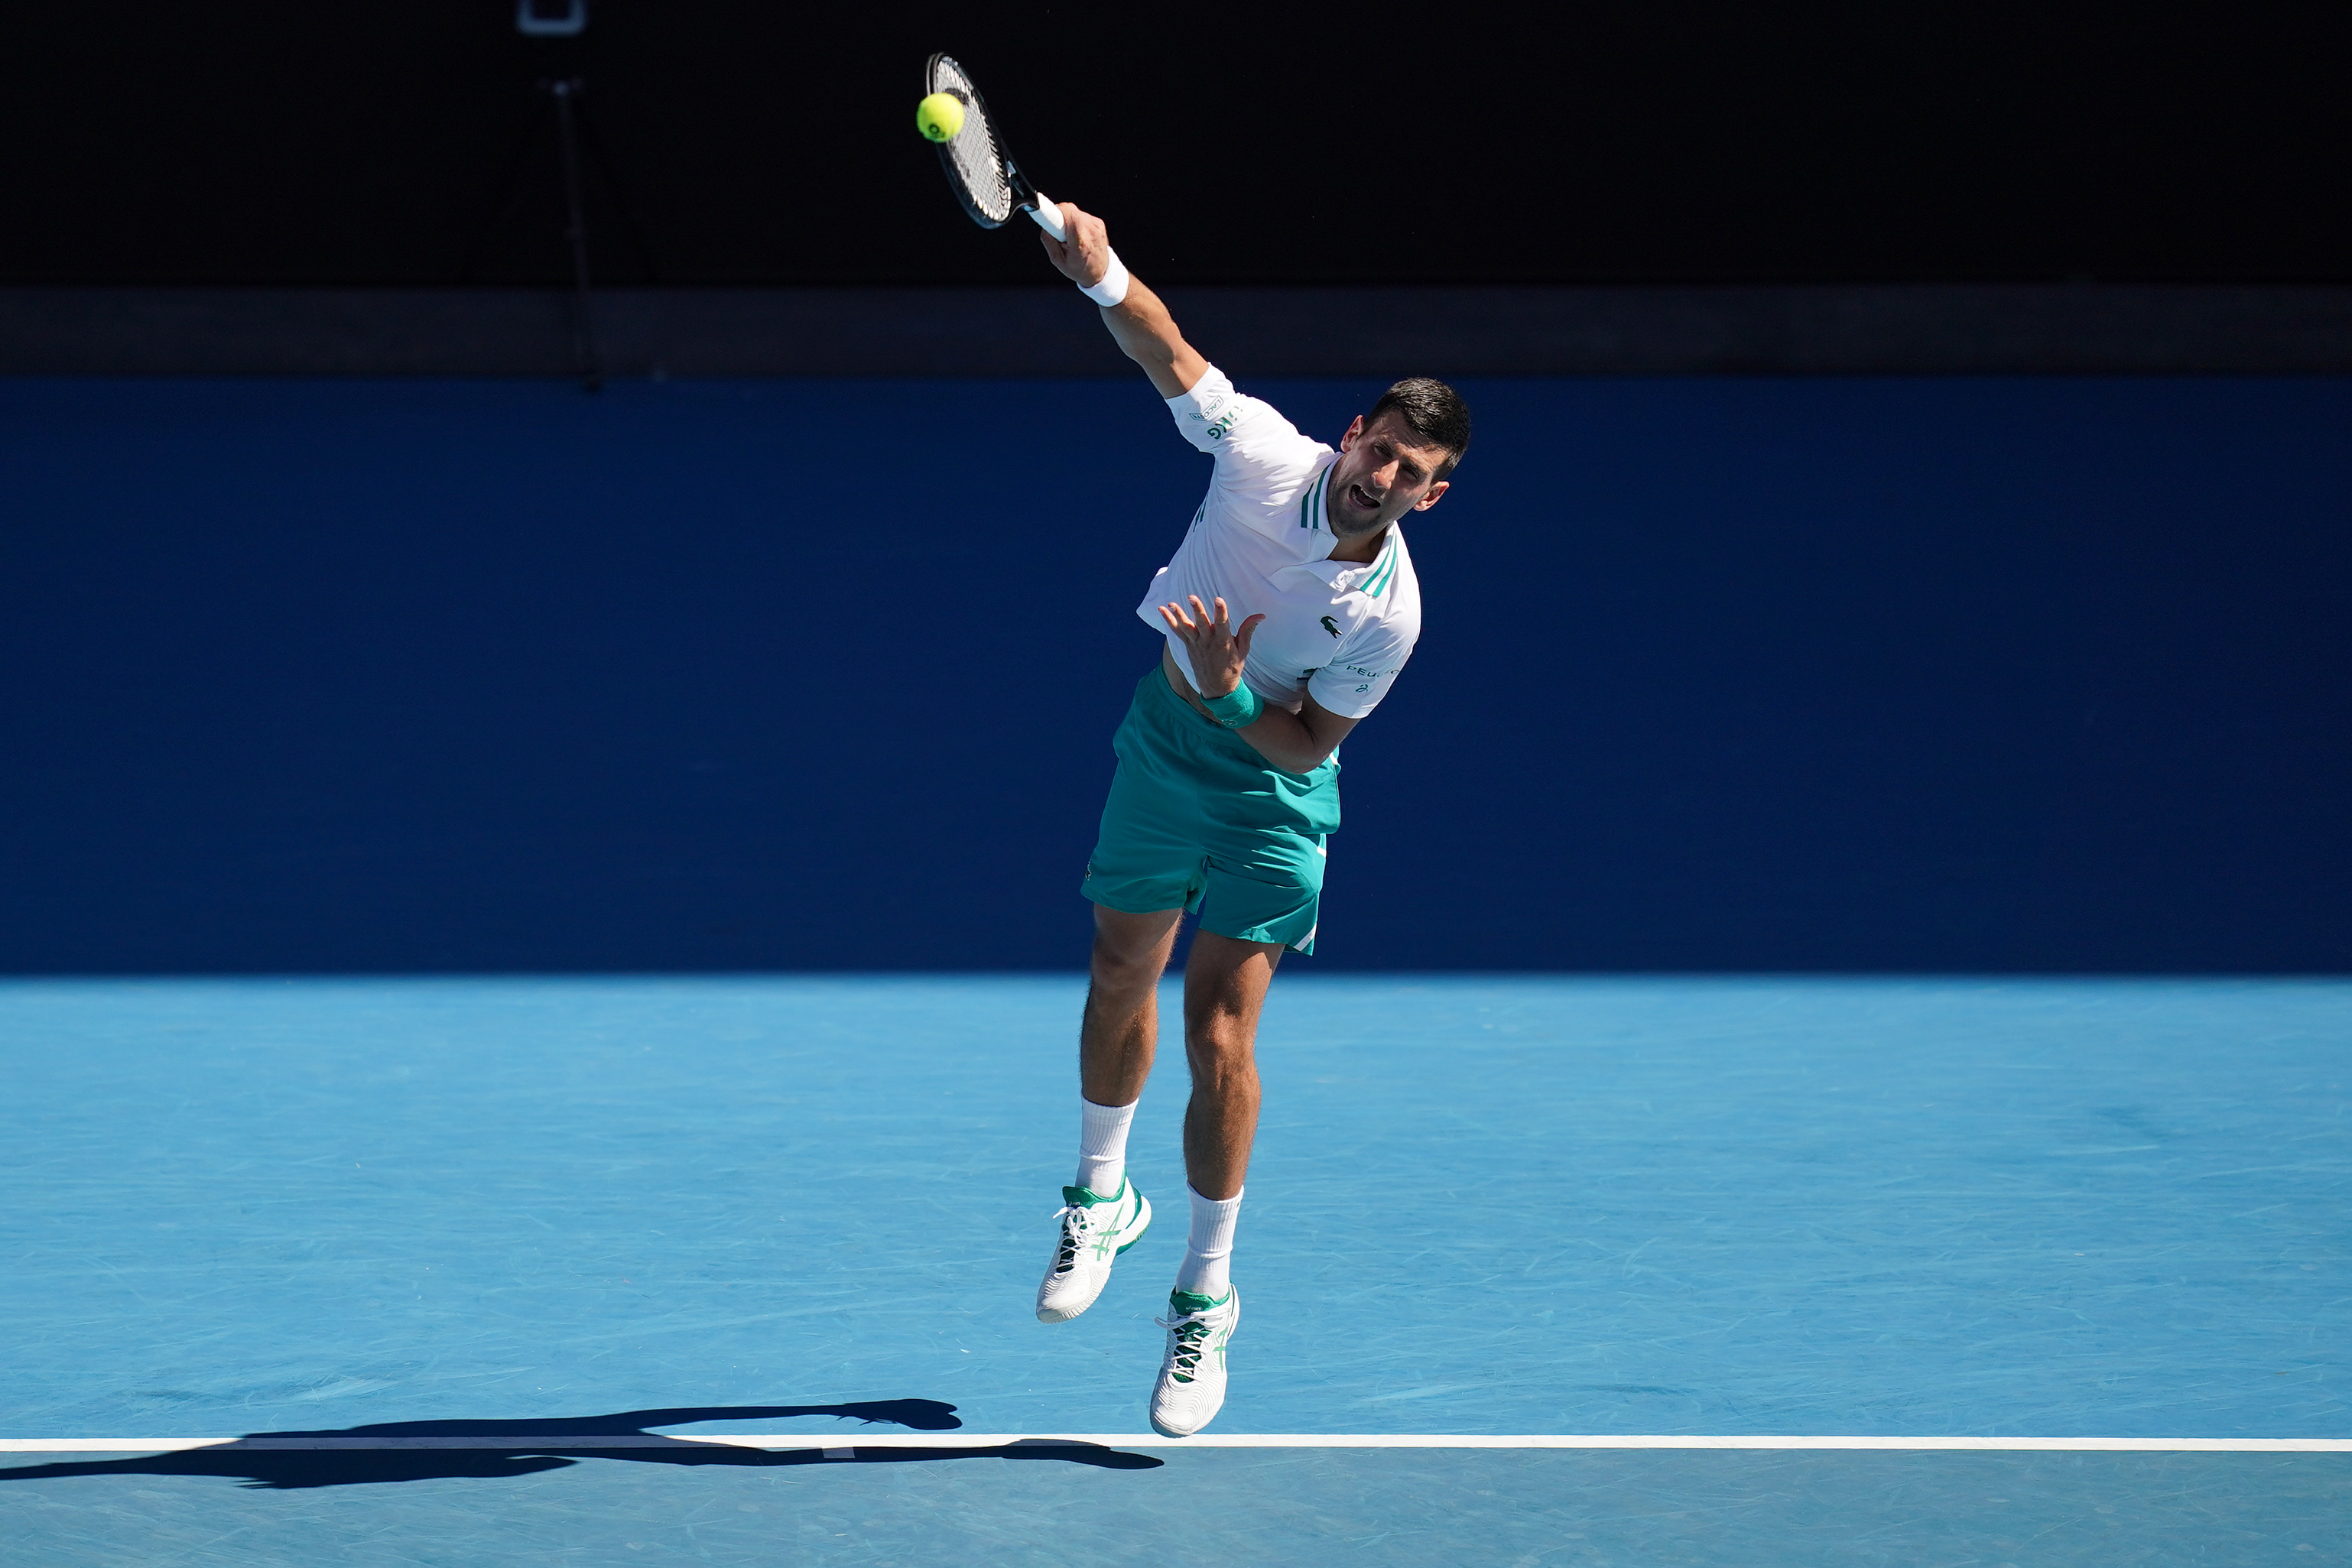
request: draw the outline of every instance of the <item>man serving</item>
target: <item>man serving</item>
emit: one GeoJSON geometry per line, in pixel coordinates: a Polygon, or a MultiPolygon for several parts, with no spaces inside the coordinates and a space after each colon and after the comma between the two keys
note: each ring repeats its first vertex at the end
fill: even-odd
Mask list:
{"type": "Polygon", "coordinates": [[[1417,581],[1398,520],[1437,504],[1470,440],[1468,410],[1450,387],[1427,378],[1398,382],[1330,447],[1304,435],[1269,404],[1243,394],[1181,337],[1164,304],[1118,263],[1101,220],[1064,203],[1066,242],[1040,235],[1052,263],[1092,298],[1118,346],[1140,365],[1190,442],[1215,460],[1210,488],[1173,559],[1156,574],[1138,614],[1165,636],[1159,666],[1143,678],[1112,744],[1118,762],[1082,890],[1096,906],[1096,931],[1081,1035],[1082,1152],[1035,1311],[1049,1324],[1077,1317],[1100,1295],[1116,1258],[1145,1233],[1151,1207],[1125,1176],[1125,1139],[1156,1051],[1156,992],[1185,912],[1198,914],[1185,975],[1184,1038],[1193,1088],[1182,1127],[1192,1228],[1174,1289],[1150,1418],[1162,1435],[1186,1437],[1203,1427],[1224,1401],[1227,1347],[1240,1315],[1228,1266],[1260,1101],[1253,1038],[1267,986],[1285,949],[1312,953],[1328,839],[1339,825],[1338,745],[1379,704],[1411,653],[1421,625],[1417,581]]]}

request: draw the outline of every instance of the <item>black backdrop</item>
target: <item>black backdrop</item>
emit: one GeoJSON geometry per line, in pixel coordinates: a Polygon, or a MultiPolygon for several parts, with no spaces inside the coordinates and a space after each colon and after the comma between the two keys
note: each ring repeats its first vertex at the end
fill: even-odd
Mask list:
{"type": "Polygon", "coordinates": [[[956,213],[910,123],[919,60],[934,47],[958,53],[978,74],[1045,189],[1105,211],[1137,269],[1171,281],[1991,280],[2326,280],[2345,278],[2350,13],[2339,5],[1596,5],[1424,7],[788,5],[601,0],[577,45],[524,41],[504,0],[413,0],[371,6],[285,0],[170,5],[16,7],[0,49],[0,282],[439,283],[558,280],[555,169],[538,78],[579,71],[616,178],[593,191],[597,269],[610,280],[712,283],[1036,281],[1027,239],[980,234],[956,213]]]}

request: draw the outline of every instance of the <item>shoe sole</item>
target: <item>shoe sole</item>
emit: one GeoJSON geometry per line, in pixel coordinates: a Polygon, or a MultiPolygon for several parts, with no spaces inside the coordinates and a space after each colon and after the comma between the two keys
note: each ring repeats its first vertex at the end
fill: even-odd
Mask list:
{"type": "MultiPolygon", "coordinates": [[[[1106,1270],[1095,1293],[1074,1310],[1057,1312],[1041,1306],[1036,1311],[1037,1321],[1048,1324],[1056,1324],[1072,1321],[1091,1308],[1107,1284],[1109,1271],[1106,1270]]],[[[1129,1239],[1119,1246],[1113,1254],[1114,1260],[1140,1241],[1150,1227],[1153,1214],[1148,1197],[1139,1192],[1136,1194],[1139,1205],[1139,1221],[1129,1239]]]]}

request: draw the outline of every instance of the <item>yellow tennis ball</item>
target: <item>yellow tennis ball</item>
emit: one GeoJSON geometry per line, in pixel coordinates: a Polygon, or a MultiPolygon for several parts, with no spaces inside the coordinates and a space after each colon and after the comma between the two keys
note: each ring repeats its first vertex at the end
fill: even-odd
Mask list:
{"type": "Polygon", "coordinates": [[[923,136],[933,142],[944,142],[952,139],[961,129],[965,116],[964,105],[954,94],[943,91],[929,94],[919,102],[916,119],[918,127],[923,136]]]}

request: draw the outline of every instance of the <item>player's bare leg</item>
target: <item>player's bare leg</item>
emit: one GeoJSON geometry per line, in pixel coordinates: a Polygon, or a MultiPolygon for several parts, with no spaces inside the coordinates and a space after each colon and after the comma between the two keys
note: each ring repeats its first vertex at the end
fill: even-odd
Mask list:
{"type": "Polygon", "coordinates": [[[1186,1255],[1171,1298],[1167,1344],[1150,1407],[1154,1428],[1168,1436],[1189,1436],[1208,1423],[1223,1405],[1226,1385],[1226,1348],[1238,1323],[1239,1296],[1230,1280],[1229,1260],[1259,1108],[1260,1092],[1253,1046],[1260,1012],[1283,946],[1201,932],[1195,936],[1187,967],[1185,1001],[1186,1049],[1193,1083],[1183,1131],[1192,1213],[1186,1255]]]}
{"type": "Polygon", "coordinates": [[[1082,1313],[1099,1297],[1117,1257],[1140,1239],[1150,1223],[1150,1205],[1125,1176],[1126,1135],[1156,1051],[1158,984],[1171,956],[1181,910],[1133,915],[1097,904],[1097,936],[1090,965],[1090,988],[1081,1027],[1082,1130],[1078,1175],[1065,1190],[1055,1250],[1037,1295],[1036,1314],[1045,1322],[1064,1322],[1082,1313]]]}
{"type": "Polygon", "coordinates": [[[1204,931],[1195,935],[1188,958],[1184,1005],[1186,1050],[1193,1086],[1185,1119],[1183,1144],[1188,1178],[1194,1192],[1212,1200],[1233,1200],[1242,1192],[1259,1111],[1260,1085],[1255,1063],[1254,1040],[1265,994],[1284,948],[1278,944],[1246,942],[1204,931]]]}
{"type": "Polygon", "coordinates": [[[1133,915],[1095,904],[1096,935],[1090,960],[1090,986],[1081,1026],[1081,1087],[1085,1099],[1097,1105],[1124,1106],[1138,1100],[1152,1066],[1156,1050],[1158,987],[1169,963],[1182,913],[1180,909],[1133,915]]]}

